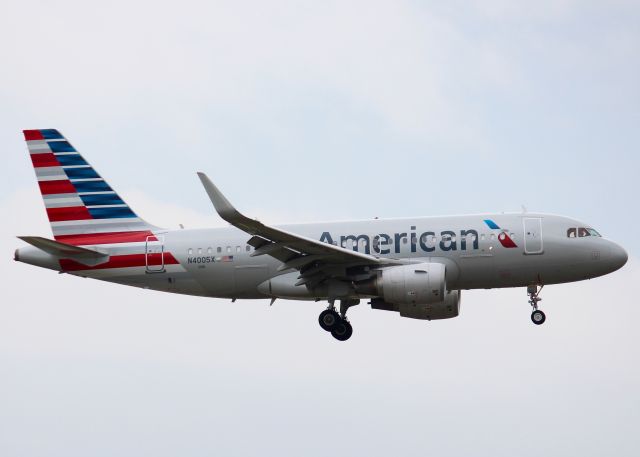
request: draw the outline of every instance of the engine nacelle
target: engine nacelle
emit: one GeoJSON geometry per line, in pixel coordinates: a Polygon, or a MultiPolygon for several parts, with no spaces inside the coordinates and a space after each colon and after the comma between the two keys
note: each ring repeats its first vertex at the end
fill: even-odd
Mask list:
{"type": "Polygon", "coordinates": [[[377,293],[385,302],[400,305],[423,305],[441,302],[445,299],[446,283],[445,279],[446,267],[440,263],[422,263],[416,264],[397,266],[382,270],[377,282],[377,293]]]}
{"type": "Polygon", "coordinates": [[[458,289],[446,292],[444,300],[436,303],[428,304],[393,304],[385,302],[382,298],[376,298],[371,300],[371,308],[399,312],[400,316],[410,318],[428,320],[446,319],[458,316],[460,311],[461,293],[458,289]]]}
{"type": "Polygon", "coordinates": [[[399,305],[399,310],[400,316],[409,318],[431,320],[446,319],[456,317],[459,315],[460,307],[460,300],[461,294],[459,290],[447,291],[444,301],[436,303],[424,305],[399,305]]]}

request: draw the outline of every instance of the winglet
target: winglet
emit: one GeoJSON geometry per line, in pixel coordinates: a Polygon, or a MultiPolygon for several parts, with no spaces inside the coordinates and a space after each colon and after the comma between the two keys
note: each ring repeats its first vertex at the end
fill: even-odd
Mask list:
{"type": "MultiPolygon", "coordinates": [[[[368,264],[380,264],[381,261],[373,256],[319,241],[274,227],[267,226],[257,220],[249,218],[237,211],[204,173],[198,172],[198,176],[215,208],[221,218],[243,231],[249,234],[260,237],[267,242],[289,249],[292,256],[282,261],[290,268],[299,268],[293,257],[302,258],[307,262],[316,254],[319,258],[330,256],[340,256],[347,262],[364,261],[368,264]]],[[[265,249],[263,253],[271,255],[278,259],[273,252],[281,252],[275,248],[269,252],[265,249]]],[[[390,259],[384,261],[389,263],[390,259]]]]}
{"type": "Polygon", "coordinates": [[[214,207],[221,218],[233,225],[243,229],[247,228],[247,222],[252,221],[241,213],[233,206],[208,177],[204,172],[197,172],[198,175],[214,207]]]}

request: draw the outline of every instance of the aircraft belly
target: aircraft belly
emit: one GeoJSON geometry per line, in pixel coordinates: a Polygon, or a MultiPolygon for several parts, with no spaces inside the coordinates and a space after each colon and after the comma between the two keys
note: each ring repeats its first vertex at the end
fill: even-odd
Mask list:
{"type": "Polygon", "coordinates": [[[209,296],[225,298],[266,298],[257,289],[258,285],[270,278],[272,269],[269,263],[235,257],[233,259],[229,259],[200,264],[188,264],[187,269],[197,283],[201,285],[209,296]]]}
{"type": "Polygon", "coordinates": [[[258,291],[258,285],[269,279],[270,275],[269,270],[269,266],[266,264],[247,264],[245,265],[239,265],[234,267],[234,275],[235,297],[240,298],[265,298],[265,296],[258,291]]]}
{"type": "Polygon", "coordinates": [[[460,269],[460,276],[456,286],[460,289],[467,289],[491,287],[497,280],[497,275],[495,270],[494,259],[493,255],[478,255],[474,256],[461,257],[458,262],[460,269]]]}

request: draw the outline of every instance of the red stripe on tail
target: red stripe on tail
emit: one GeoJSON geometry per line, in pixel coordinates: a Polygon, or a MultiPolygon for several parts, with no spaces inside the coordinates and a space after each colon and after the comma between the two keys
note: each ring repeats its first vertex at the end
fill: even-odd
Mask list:
{"type": "Polygon", "coordinates": [[[61,166],[56,157],[53,153],[43,153],[41,154],[32,154],[30,155],[34,168],[44,167],[61,166]]]}
{"type": "Polygon", "coordinates": [[[55,194],[76,193],[76,190],[72,183],[68,180],[54,180],[50,181],[39,181],[38,183],[42,194],[45,195],[55,194]]]}
{"type": "Polygon", "coordinates": [[[23,130],[23,133],[26,141],[37,140],[44,140],[44,138],[42,134],[39,130],[23,130]]]}
{"type": "Polygon", "coordinates": [[[124,243],[143,242],[147,241],[147,237],[151,237],[148,241],[158,241],[151,231],[133,231],[131,232],[116,232],[94,233],[70,235],[61,235],[55,236],[56,240],[67,244],[76,245],[86,245],[109,244],[124,243]]]}
{"type": "Polygon", "coordinates": [[[78,206],[74,207],[52,208],[46,208],[49,219],[51,222],[64,221],[85,220],[92,219],[92,217],[88,210],[85,206],[78,206]]]}

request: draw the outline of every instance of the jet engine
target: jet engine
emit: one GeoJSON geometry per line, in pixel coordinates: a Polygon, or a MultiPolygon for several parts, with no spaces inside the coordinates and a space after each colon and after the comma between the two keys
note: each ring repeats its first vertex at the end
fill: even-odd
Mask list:
{"type": "Polygon", "coordinates": [[[382,270],[377,280],[378,293],[387,303],[402,304],[431,304],[443,301],[446,288],[445,280],[446,266],[440,263],[422,263],[417,264],[397,266],[382,270]]]}
{"type": "Polygon", "coordinates": [[[460,291],[456,290],[450,291],[446,290],[446,265],[438,263],[422,263],[388,268],[383,270],[377,279],[376,286],[379,297],[372,299],[371,304],[372,308],[399,312],[402,317],[431,320],[451,318],[459,315],[460,303],[460,291]]]}

